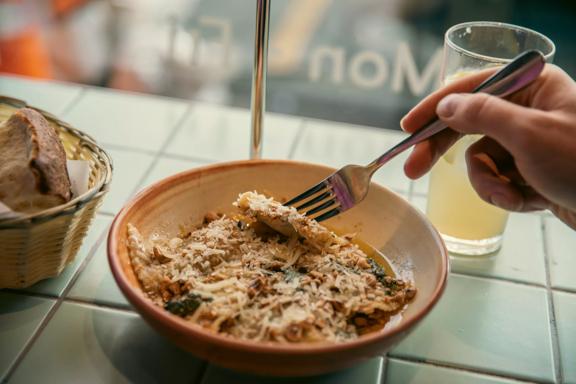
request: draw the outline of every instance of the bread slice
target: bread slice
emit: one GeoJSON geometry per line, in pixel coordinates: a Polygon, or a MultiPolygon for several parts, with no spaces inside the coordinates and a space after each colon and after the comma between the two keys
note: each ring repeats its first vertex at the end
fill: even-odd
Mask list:
{"type": "Polygon", "coordinates": [[[19,110],[0,126],[0,200],[14,211],[30,213],[60,205],[70,200],[71,196],[70,182],[66,165],[66,155],[62,144],[55,130],[41,114],[29,108],[24,108],[19,110]]]}

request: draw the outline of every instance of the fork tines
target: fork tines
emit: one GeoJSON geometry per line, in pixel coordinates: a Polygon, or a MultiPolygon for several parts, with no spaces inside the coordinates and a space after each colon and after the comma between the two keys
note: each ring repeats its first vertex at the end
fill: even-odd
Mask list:
{"type": "Polygon", "coordinates": [[[316,185],[287,202],[283,205],[292,206],[301,213],[319,222],[330,218],[341,212],[339,204],[330,184],[328,180],[324,180],[316,185]],[[304,210],[307,208],[311,208],[312,209],[304,210]]]}

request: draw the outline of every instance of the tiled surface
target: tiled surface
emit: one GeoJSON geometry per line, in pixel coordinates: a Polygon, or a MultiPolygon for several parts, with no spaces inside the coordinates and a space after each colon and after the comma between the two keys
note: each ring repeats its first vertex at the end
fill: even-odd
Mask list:
{"type": "MultiPolygon", "coordinates": [[[[452,272],[486,277],[490,277],[545,286],[546,282],[546,273],[541,224],[542,219],[539,215],[512,213],[509,218],[503,239],[502,248],[494,254],[478,257],[468,257],[452,256],[450,262],[452,272]]],[[[426,198],[421,197],[413,197],[412,202],[425,213],[426,198]]]]}
{"type": "Polygon", "coordinates": [[[206,165],[209,163],[207,162],[203,162],[179,159],[176,159],[163,157],[156,163],[146,178],[142,185],[144,187],[149,185],[161,179],[174,174],[194,168],[206,165]]]}
{"type": "Polygon", "coordinates": [[[151,329],[136,314],[109,309],[105,309],[70,303],[63,303],[10,379],[10,383],[32,383],[36,382],[57,383],[191,383],[199,373],[202,362],[183,352],[167,342],[151,329]]]}
{"type": "Polygon", "coordinates": [[[576,384],[576,294],[560,292],[554,292],[553,298],[555,306],[556,320],[559,336],[564,382],[576,384]]]}
{"type": "Polygon", "coordinates": [[[555,218],[545,218],[546,237],[550,267],[551,281],[553,287],[572,291],[576,292],[576,232],[568,227],[559,220],[555,218]]]}
{"type": "MultiPolygon", "coordinates": [[[[228,108],[214,105],[197,103],[193,105],[192,111],[168,147],[167,152],[184,156],[223,161],[248,159],[250,144],[250,114],[248,110],[228,108]]],[[[265,116],[263,138],[263,158],[287,158],[292,145],[297,136],[302,123],[302,119],[284,116],[273,116],[265,116]]]]}
{"type": "Polygon", "coordinates": [[[0,95],[12,97],[26,101],[30,105],[45,110],[54,114],[58,114],[64,111],[64,109],[72,103],[74,99],[80,95],[82,88],[75,86],[62,83],[53,83],[21,77],[6,77],[0,76],[0,95]]]}
{"type": "Polygon", "coordinates": [[[221,384],[225,383],[244,384],[251,384],[255,383],[262,384],[347,384],[355,383],[370,384],[380,384],[383,368],[383,358],[374,358],[355,367],[329,374],[311,377],[299,378],[267,378],[237,373],[224,369],[212,366],[208,367],[201,384],[221,384]]]}
{"type": "Polygon", "coordinates": [[[444,297],[420,326],[391,352],[391,356],[427,360],[509,376],[549,382],[554,382],[554,368],[552,358],[552,349],[546,293],[545,289],[492,280],[461,276],[451,276],[444,297]],[[522,322],[518,319],[530,319],[522,322]]]}
{"type": "Polygon", "coordinates": [[[170,133],[185,113],[188,105],[184,102],[120,92],[112,93],[95,88],[89,88],[82,97],[65,115],[64,119],[79,129],[89,133],[100,143],[125,146],[154,151],[158,150],[168,138],[170,133]]]}
{"type": "Polygon", "coordinates": [[[133,193],[152,164],[154,157],[148,154],[131,151],[112,149],[106,148],[107,152],[109,153],[113,160],[114,169],[113,176],[109,191],[105,198],[101,208],[103,212],[114,214],[118,212],[123,205],[133,193]]]}
{"type": "Polygon", "coordinates": [[[111,218],[104,216],[97,215],[92,223],[79,251],[74,262],[67,266],[59,276],[55,278],[50,278],[39,282],[30,287],[22,289],[23,291],[54,296],[60,296],[82,263],[93,249],[96,243],[96,242],[103,233],[104,229],[109,225],[111,218]]]}
{"type": "MultiPolygon", "coordinates": [[[[113,280],[107,264],[103,232],[116,212],[136,190],[170,174],[216,161],[247,158],[249,114],[245,111],[200,104],[189,106],[184,102],[90,89],[83,94],[81,88],[0,77],[0,91],[11,88],[11,94],[56,113],[70,112],[63,117],[94,136],[108,148],[115,164],[113,184],[77,260],[60,275],[22,292],[0,292],[0,379],[9,374],[8,383],[49,382],[120,382],[257,383],[503,383],[521,381],[551,382],[563,378],[565,383],[576,383],[576,294],[559,291],[576,291],[576,234],[549,215],[511,215],[502,250],[494,257],[481,260],[452,260],[453,271],[447,292],[438,305],[419,327],[390,354],[387,364],[379,358],[341,372],[311,378],[291,379],[271,379],[239,374],[209,365],[204,372],[201,362],[174,348],[146,326],[127,304],[113,280]],[[38,338],[31,340],[35,330],[45,325],[38,338]],[[43,323],[53,304],[58,310],[43,323]],[[555,322],[551,322],[550,309],[555,309],[555,322]]],[[[366,163],[403,138],[402,133],[272,115],[266,117],[264,156],[317,162],[336,167],[349,163],[366,163]]],[[[411,183],[401,173],[404,155],[385,166],[376,175],[376,181],[412,197],[412,203],[422,208],[425,203],[426,179],[411,183]]]]}
{"type": "Polygon", "coordinates": [[[84,301],[106,305],[128,307],[129,305],[127,301],[120,291],[115,282],[109,268],[106,251],[106,243],[104,240],[100,245],[84,271],[68,293],[67,297],[84,301]]]}
{"type": "MultiPolygon", "coordinates": [[[[324,164],[336,168],[349,164],[367,164],[382,154],[386,150],[401,140],[406,136],[402,133],[348,125],[306,120],[305,129],[292,159],[324,164]]],[[[407,154],[401,154],[381,168],[374,176],[373,180],[382,185],[395,190],[405,192],[409,190],[409,180],[403,175],[403,163],[407,154]]]]}
{"type": "Polygon", "coordinates": [[[519,383],[519,381],[459,370],[405,361],[389,359],[386,369],[386,384],[429,384],[433,383],[452,384],[508,384],[519,383]]]}
{"type": "Polygon", "coordinates": [[[54,302],[53,300],[30,297],[17,294],[0,292],[0,382],[2,382],[2,378],[6,375],[7,371],[31,337],[50,309],[54,302]]]}

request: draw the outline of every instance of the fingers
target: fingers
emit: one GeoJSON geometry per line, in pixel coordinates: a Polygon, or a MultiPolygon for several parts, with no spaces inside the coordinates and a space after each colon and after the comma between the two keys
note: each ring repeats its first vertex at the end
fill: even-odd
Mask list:
{"type": "Polygon", "coordinates": [[[453,130],[466,134],[481,134],[491,137],[499,143],[514,156],[522,154],[533,149],[532,147],[538,144],[539,131],[546,119],[542,111],[523,107],[502,99],[483,93],[476,94],[451,94],[441,100],[436,109],[439,117],[453,130]]]}
{"type": "Polygon", "coordinates": [[[487,202],[509,211],[529,211],[545,209],[549,206],[549,202],[531,188],[527,186],[515,167],[514,160],[506,150],[496,142],[488,138],[483,138],[471,146],[467,152],[468,175],[472,185],[480,197],[487,202]]]}
{"type": "Polygon", "coordinates": [[[400,125],[404,131],[411,133],[423,126],[436,116],[436,106],[447,94],[456,93],[470,92],[496,71],[496,68],[490,68],[469,75],[450,83],[426,97],[419,103],[401,120],[400,125]]]}
{"type": "Polygon", "coordinates": [[[409,178],[416,179],[427,173],[440,157],[455,142],[462,136],[460,134],[451,130],[446,130],[437,134],[432,138],[416,145],[405,163],[404,168],[405,173],[409,178]]]}
{"type": "Polygon", "coordinates": [[[565,108],[574,110],[575,106],[568,101],[563,95],[574,93],[576,90],[576,82],[562,69],[552,64],[546,64],[545,68],[537,79],[528,87],[523,90],[512,95],[509,100],[517,104],[525,106],[531,106],[542,110],[563,109],[565,108]]]}
{"type": "MultiPolygon", "coordinates": [[[[415,107],[401,120],[400,124],[403,129],[410,133],[420,128],[436,117],[436,106],[440,100],[450,93],[457,92],[467,92],[472,90],[497,70],[492,68],[472,74],[452,83],[433,93],[423,100],[415,107]]],[[[455,142],[461,137],[461,134],[448,129],[436,135],[423,143],[416,145],[406,162],[404,168],[406,175],[413,179],[418,178],[428,172],[442,154],[455,142]]]]}
{"type": "Polygon", "coordinates": [[[519,211],[524,207],[523,195],[509,182],[500,177],[498,173],[494,171],[493,160],[488,160],[490,156],[484,157],[477,153],[473,153],[469,151],[467,155],[468,173],[472,186],[483,200],[506,210],[515,211],[519,211]]]}
{"type": "Polygon", "coordinates": [[[550,209],[554,214],[556,216],[565,223],[573,229],[576,230],[576,212],[570,210],[564,207],[555,204],[550,207],[550,209]]]}

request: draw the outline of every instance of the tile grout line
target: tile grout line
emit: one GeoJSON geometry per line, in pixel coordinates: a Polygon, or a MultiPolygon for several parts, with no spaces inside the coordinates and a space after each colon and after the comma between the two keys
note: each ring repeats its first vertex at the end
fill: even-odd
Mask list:
{"type": "Polygon", "coordinates": [[[90,248],[87,255],[60,294],[56,299],[54,304],[40,323],[9,368],[6,371],[3,381],[7,382],[17,369],[33,346],[37,339],[39,338],[50,321],[54,316],[64,301],[64,299],[73,286],[88,263],[92,260],[106,233],[109,226],[107,226],[98,237],[94,243],[90,248]]]}
{"type": "MultiPolygon", "coordinates": [[[[127,198],[123,203],[130,199],[135,193],[139,191],[143,183],[156,165],[171,141],[176,135],[183,125],[186,120],[193,111],[193,104],[189,103],[178,121],[174,125],[167,137],[158,150],[154,152],[153,158],[150,164],[135,185],[135,186],[130,192],[127,198]]],[[[96,213],[103,214],[109,216],[115,217],[117,215],[113,212],[103,211],[100,210],[96,213]]]]}
{"type": "MultiPolygon", "coordinates": [[[[414,195],[415,195],[415,184],[414,180],[410,179],[409,183],[408,194],[408,200],[411,204],[412,203],[414,195]]],[[[424,196],[426,197],[427,195],[425,194],[424,196]]]]}
{"type": "Polygon", "coordinates": [[[549,384],[548,381],[530,379],[526,379],[515,376],[495,373],[491,371],[484,370],[481,368],[472,368],[434,360],[414,358],[406,356],[390,356],[389,359],[412,363],[416,363],[441,368],[445,368],[468,373],[485,375],[496,378],[511,380],[522,383],[530,383],[549,384]]]}
{"type": "Polygon", "coordinates": [[[33,292],[27,291],[20,289],[7,288],[2,290],[2,292],[6,292],[7,293],[16,295],[33,297],[43,299],[51,300],[55,301],[59,298],[57,297],[59,296],[50,294],[38,292],[33,292]]]}
{"type": "Polygon", "coordinates": [[[129,146],[129,145],[118,144],[106,142],[102,142],[101,145],[106,149],[110,149],[130,152],[154,156],[158,151],[142,148],[129,146]]]}
{"type": "MultiPolygon", "coordinates": [[[[393,129],[384,127],[367,125],[356,124],[347,122],[337,121],[333,121],[322,118],[308,117],[303,117],[312,123],[323,123],[330,122],[334,124],[344,128],[353,130],[357,128],[364,129],[375,132],[382,132],[384,131],[388,133],[397,134],[404,134],[404,138],[408,136],[408,134],[400,128],[401,129],[393,129]]],[[[293,117],[296,115],[287,115],[293,117]]],[[[402,138],[399,139],[402,140],[402,138]]]]}
{"type": "Polygon", "coordinates": [[[546,224],[545,219],[541,216],[540,221],[541,227],[542,243],[545,265],[546,289],[547,293],[548,309],[550,325],[550,332],[552,348],[552,358],[554,366],[556,379],[558,383],[564,383],[559,336],[556,321],[555,306],[554,304],[553,291],[551,287],[551,276],[550,263],[549,246],[546,234],[546,224]]]}
{"type": "Polygon", "coordinates": [[[94,301],[90,301],[85,299],[70,297],[65,297],[63,301],[69,303],[93,307],[99,309],[115,310],[119,311],[138,315],[138,313],[130,307],[125,305],[120,304],[108,303],[101,303],[94,301]]]}
{"type": "Polygon", "coordinates": [[[192,379],[192,384],[201,384],[206,375],[208,368],[210,364],[207,360],[199,359],[203,362],[202,363],[197,373],[192,379]]]}
{"type": "Polygon", "coordinates": [[[380,374],[381,374],[379,382],[381,384],[386,384],[387,378],[387,373],[389,361],[389,358],[387,354],[385,354],[381,356],[383,358],[383,362],[382,369],[380,374]]]}
{"type": "Polygon", "coordinates": [[[86,90],[84,87],[80,87],[78,94],[69,102],[64,106],[61,111],[58,112],[58,115],[64,117],[68,114],[71,109],[77,105],[79,101],[83,98],[86,92],[86,90]]]}
{"type": "Polygon", "coordinates": [[[576,291],[571,289],[554,287],[549,288],[554,292],[558,292],[567,294],[576,295],[576,291]]]}
{"type": "Polygon", "coordinates": [[[517,281],[509,279],[503,277],[491,276],[486,276],[476,275],[459,272],[455,272],[451,271],[449,275],[455,276],[480,279],[483,280],[496,281],[508,283],[522,286],[526,286],[535,288],[546,289],[546,285],[540,285],[536,283],[525,282],[517,281]]]}
{"type": "Polygon", "coordinates": [[[177,134],[184,125],[184,123],[192,113],[194,109],[193,103],[189,103],[181,118],[178,120],[165,140],[157,151],[155,152],[154,157],[148,168],[146,170],[136,184],[134,189],[130,193],[128,199],[129,199],[137,192],[142,188],[144,182],[158,163],[161,157],[162,157],[170,143],[176,136],[177,134]]]}
{"type": "Polygon", "coordinates": [[[296,134],[296,136],[291,144],[290,149],[289,148],[287,159],[292,160],[294,156],[299,145],[303,138],[307,123],[307,119],[303,118],[302,118],[299,129],[298,130],[296,134]]]}
{"type": "MultiPolygon", "coordinates": [[[[129,200],[141,187],[141,185],[146,179],[156,164],[157,164],[165,149],[176,135],[179,130],[188,117],[192,112],[193,108],[193,104],[188,102],[187,106],[179,120],[176,122],[170,132],[167,136],[164,142],[156,152],[154,152],[153,159],[148,167],[136,184],[133,190],[130,191],[128,198],[129,200]]],[[[114,217],[117,215],[113,212],[100,211],[96,213],[114,217]]],[[[99,246],[104,239],[98,239],[97,243],[99,246]]],[[[108,226],[105,232],[107,232],[110,226],[108,226]]],[[[70,286],[72,282],[71,280],[70,286]]]]}

